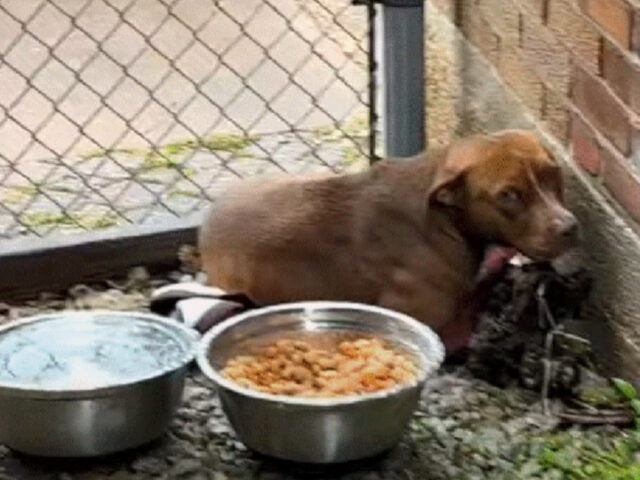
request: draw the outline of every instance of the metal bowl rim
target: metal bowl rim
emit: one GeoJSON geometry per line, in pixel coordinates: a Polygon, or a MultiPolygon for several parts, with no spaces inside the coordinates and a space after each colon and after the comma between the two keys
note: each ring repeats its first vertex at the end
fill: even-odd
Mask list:
{"type": "Polygon", "coordinates": [[[0,326],[0,337],[8,331],[25,325],[58,318],[97,316],[126,316],[138,319],[149,320],[162,325],[173,331],[177,338],[180,334],[183,340],[190,345],[185,351],[181,363],[174,368],[159,370],[155,373],[140,377],[134,380],[103,387],[80,389],[53,389],[49,390],[3,385],[0,380],[0,395],[25,398],[38,399],[64,400],[91,399],[110,396],[130,387],[134,387],[172,375],[186,366],[195,359],[197,344],[201,336],[197,331],[175,321],[152,313],[128,311],[99,310],[73,311],[63,311],[40,314],[12,321],[0,326]]]}
{"type": "Polygon", "coordinates": [[[196,360],[203,373],[218,386],[243,396],[289,406],[321,408],[330,408],[389,398],[393,397],[401,392],[421,387],[429,375],[438,369],[444,360],[444,346],[435,332],[426,325],[405,314],[381,307],[352,302],[332,301],[309,301],[303,302],[287,303],[251,310],[231,317],[215,326],[202,336],[197,347],[196,360]],[[225,331],[250,318],[274,313],[315,310],[335,310],[339,309],[375,313],[391,317],[410,326],[425,337],[432,347],[434,367],[429,370],[422,368],[417,379],[413,382],[377,392],[328,398],[300,397],[270,394],[243,387],[219,374],[209,361],[210,346],[214,339],[225,331]]]}

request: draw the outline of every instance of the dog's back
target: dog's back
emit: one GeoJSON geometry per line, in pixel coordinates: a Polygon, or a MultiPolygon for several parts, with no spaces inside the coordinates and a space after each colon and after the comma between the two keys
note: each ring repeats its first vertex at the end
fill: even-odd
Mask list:
{"type": "Polygon", "coordinates": [[[213,208],[200,233],[200,244],[203,268],[211,284],[232,291],[248,293],[257,303],[317,299],[338,299],[351,297],[339,286],[344,284],[344,278],[354,266],[353,235],[355,213],[363,182],[362,175],[340,177],[336,176],[315,178],[279,178],[260,183],[253,182],[236,186],[213,208]]]}

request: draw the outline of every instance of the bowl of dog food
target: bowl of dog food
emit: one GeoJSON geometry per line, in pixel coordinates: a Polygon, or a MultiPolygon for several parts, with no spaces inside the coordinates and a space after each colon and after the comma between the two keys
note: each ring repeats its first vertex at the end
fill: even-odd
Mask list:
{"type": "Polygon", "coordinates": [[[407,316],[387,309],[355,303],[322,301],[284,304],[250,311],[230,318],[211,329],[199,342],[196,358],[200,368],[216,387],[224,410],[239,439],[248,447],[264,455],[295,462],[322,464],[340,463],[374,456],[395,447],[418,404],[421,391],[426,379],[438,370],[444,358],[444,348],[438,336],[427,326],[407,316]]]}
{"type": "Polygon", "coordinates": [[[167,427],[181,401],[188,363],[194,359],[198,333],[174,321],[149,314],[129,312],[88,311],[51,313],[14,321],[0,327],[0,443],[27,454],[56,457],[85,457],[107,454],[141,445],[161,435],[167,427]]]}

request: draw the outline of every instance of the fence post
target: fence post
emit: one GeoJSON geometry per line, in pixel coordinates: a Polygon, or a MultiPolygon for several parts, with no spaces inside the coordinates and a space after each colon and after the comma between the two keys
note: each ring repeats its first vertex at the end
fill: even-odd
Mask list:
{"type": "Polygon", "coordinates": [[[424,0],[381,0],[381,13],[379,17],[382,24],[378,38],[381,44],[376,46],[380,56],[381,72],[380,78],[382,99],[381,104],[382,129],[384,157],[406,157],[414,155],[422,151],[426,143],[424,107],[425,103],[424,86],[424,0]]]}

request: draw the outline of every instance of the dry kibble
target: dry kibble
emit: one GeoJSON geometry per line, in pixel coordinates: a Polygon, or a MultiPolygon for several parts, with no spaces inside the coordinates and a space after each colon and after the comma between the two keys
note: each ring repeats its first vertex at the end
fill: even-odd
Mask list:
{"type": "Polygon", "coordinates": [[[323,370],[332,369],[336,369],[338,364],[338,363],[337,359],[329,357],[322,357],[324,358],[319,358],[317,361],[317,365],[323,370]]]}
{"type": "Polygon", "coordinates": [[[293,344],[294,348],[303,352],[305,352],[309,351],[310,347],[306,342],[300,341],[294,341],[293,344]]]}
{"type": "Polygon", "coordinates": [[[333,348],[317,348],[310,343],[301,340],[281,339],[263,349],[263,354],[237,356],[229,360],[222,373],[245,387],[272,394],[324,397],[372,392],[391,388],[397,385],[415,380],[416,372],[415,365],[407,357],[385,345],[379,339],[359,338],[354,340],[333,343],[333,348]]]}
{"type": "Polygon", "coordinates": [[[300,383],[311,381],[312,377],[312,373],[307,369],[299,366],[292,369],[292,376],[294,380],[300,383]]]}
{"type": "Polygon", "coordinates": [[[278,353],[278,348],[275,346],[271,346],[266,349],[265,354],[268,358],[275,358],[278,353]]]}
{"type": "Polygon", "coordinates": [[[304,354],[304,361],[312,365],[317,364],[322,354],[323,353],[317,350],[311,350],[304,354]]]}

